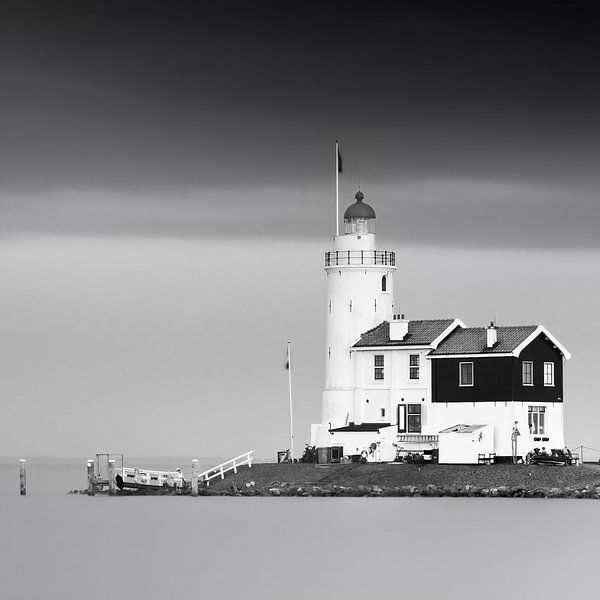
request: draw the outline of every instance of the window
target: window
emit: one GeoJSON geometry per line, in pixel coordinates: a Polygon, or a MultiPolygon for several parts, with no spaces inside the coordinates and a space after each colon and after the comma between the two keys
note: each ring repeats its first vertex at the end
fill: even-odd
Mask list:
{"type": "Polygon", "coordinates": [[[421,433],[421,405],[417,404],[408,404],[407,409],[407,427],[408,433],[421,433]]]}
{"type": "Polygon", "coordinates": [[[380,410],[380,414],[381,418],[384,418],[385,416],[385,412],[386,414],[385,408],[381,408],[380,410]]]}
{"type": "Polygon", "coordinates": [[[545,407],[541,406],[528,406],[528,422],[530,434],[537,435],[541,435],[545,434],[545,407]]]}
{"type": "Polygon", "coordinates": [[[522,384],[525,386],[533,386],[533,362],[529,361],[523,361],[522,366],[522,384]]]}
{"type": "Polygon", "coordinates": [[[384,274],[384,276],[382,276],[381,285],[381,289],[384,293],[386,291],[387,285],[387,278],[384,274]]]}
{"type": "Polygon", "coordinates": [[[421,433],[421,420],[422,406],[419,404],[398,404],[398,433],[421,433]]]}
{"type": "Polygon", "coordinates": [[[468,386],[474,386],[474,379],[473,375],[474,369],[474,362],[459,362],[459,386],[463,387],[468,386]]]}
{"type": "Polygon", "coordinates": [[[544,362],[544,386],[554,386],[554,362],[544,362]]]}
{"type": "Polygon", "coordinates": [[[374,355],[374,380],[384,380],[384,355],[374,355]]]}
{"type": "Polygon", "coordinates": [[[412,380],[419,379],[420,354],[410,354],[409,357],[409,378],[412,380]]]}

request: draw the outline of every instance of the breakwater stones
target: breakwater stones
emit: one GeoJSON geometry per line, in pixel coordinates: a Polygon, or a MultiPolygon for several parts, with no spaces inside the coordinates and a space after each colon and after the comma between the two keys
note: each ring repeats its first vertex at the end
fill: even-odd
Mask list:
{"type": "MultiPolygon", "coordinates": [[[[576,488],[569,487],[527,488],[511,486],[483,487],[467,484],[463,486],[457,485],[444,485],[428,484],[424,486],[405,485],[392,487],[375,485],[359,485],[354,487],[339,485],[328,486],[283,484],[279,485],[272,485],[262,488],[253,483],[238,487],[234,482],[225,489],[216,489],[212,486],[199,488],[198,496],[233,496],[308,497],[451,497],[512,498],[537,498],[600,499],[600,482],[576,488]]],[[[162,490],[118,490],[116,496],[165,495],[190,495],[190,491],[174,490],[166,488],[162,490]]],[[[69,494],[95,495],[87,490],[71,490],[69,494]]]]}

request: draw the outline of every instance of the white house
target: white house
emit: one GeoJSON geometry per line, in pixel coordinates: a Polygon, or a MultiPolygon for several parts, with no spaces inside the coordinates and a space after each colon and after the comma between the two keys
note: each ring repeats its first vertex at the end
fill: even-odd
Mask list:
{"type": "MultiPolygon", "coordinates": [[[[335,461],[344,456],[366,456],[368,460],[393,460],[397,454],[438,450],[441,430],[477,426],[491,432],[486,438],[498,460],[513,458],[513,439],[517,430],[517,454],[522,456],[535,447],[560,448],[564,447],[562,366],[570,353],[542,326],[499,327],[495,326],[468,328],[458,318],[410,320],[394,313],[395,252],[377,250],[375,244],[375,213],[359,191],[344,215],[345,233],[334,237],[333,250],[324,255],[328,283],[326,373],[321,422],[311,427],[311,443],[319,448],[330,448],[329,452],[319,454],[335,461]]],[[[446,435],[442,440],[467,438],[446,435]]]]}

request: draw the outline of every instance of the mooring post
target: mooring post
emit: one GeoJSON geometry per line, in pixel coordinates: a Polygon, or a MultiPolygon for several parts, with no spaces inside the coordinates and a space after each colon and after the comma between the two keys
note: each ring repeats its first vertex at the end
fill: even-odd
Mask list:
{"type": "Polygon", "coordinates": [[[26,459],[20,459],[19,464],[20,462],[20,495],[25,497],[26,493],[26,459]]]}
{"type": "Polygon", "coordinates": [[[94,493],[94,485],[95,481],[94,472],[94,463],[93,459],[87,459],[87,467],[88,491],[89,495],[94,493]]]}
{"type": "Polygon", "coordinates": [[[108,492],[110,496],[115,495],[116,490],[115,479],[114,466],[115,462],[112,458],[108,462],[108,492]]]}
{"type": "Polygon", "coordinates": [[[198,471],[199,459],[192,459],[192,472],[191,489],[191,493],[193,497],[198,496],[198,471]]]}

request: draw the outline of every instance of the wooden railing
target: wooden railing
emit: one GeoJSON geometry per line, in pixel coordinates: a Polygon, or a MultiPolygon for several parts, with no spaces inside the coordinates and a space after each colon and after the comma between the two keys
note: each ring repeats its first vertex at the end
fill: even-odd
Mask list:
{"type": "Polygon", "coordinates": [[[241,455],[214,467],[204,472],[199,474],[198,478],[200,482],[204,482],[208,486],[210,480],[219,477],[223,479],[226,472],[233,470],[234,473],[237,473],[237,467],[247,464],[250,469],[254,458],[254,451],[250,451],[242,455],[241,455]]]}

